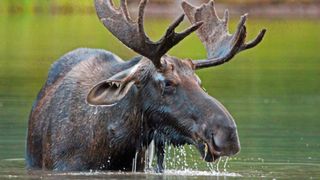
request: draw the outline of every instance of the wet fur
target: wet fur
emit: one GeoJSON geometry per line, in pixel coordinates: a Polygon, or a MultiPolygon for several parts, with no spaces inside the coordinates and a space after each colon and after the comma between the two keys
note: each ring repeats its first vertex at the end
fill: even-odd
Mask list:
{"type": "MultiPolygon", "coordinates": [[[[126,62],[109,52],[103,50],[87,49],[78,49],[64,56],[53,65],[49,73],[47,82],[40,92],[30,114],[28,130],[26,161],[28,169],[44,169],[62,171],[108,170],[123,170],[127,171],[132,169],[133,159],[137,156],[137,172],[145,169],[145,154],[148,144],[154,139],[158,161],[157,169],[159,173],[163,171],[164,148],[167,142],[176,146],[187,144],[202,145],[204,140],[224,155],[230,156],[238,152],[240,148],[236,127],[233,118],[223,106],[216,100],[202,90],[199,79],[195,74],[192,61],[182,60],[169,56],[163,56],[163,63],[161,69],[156,68],[152,62],[145,58],[138,57],[126,62]],[[134,75],[129,75],[135,82],[126,95],[113,106],[92,106],[87,103],[88,92],[100,82],[104,83],[108,78],[129,69],[133,69],[134,75]]],[[[208,156],[207,161],[214,161],[213,156],[208,156]]]]}
{"type": "MultiPolygon", "coordinates": [[[[128,170],[131,166],[133,157],[140,146],[141,140],[140,125],[141,115],[134,102],[139,102],[131,99],[125,99],[120,103],[113,107],[89,106],[85,101],[88,92],[92,86],[101,81],[106,79],[116,73],[132,66],[139,62],[140,58],[125,62],[109,52],[103,50],[83,49],[78,49],[64,56],[53,65],[49,73],[47,82],[39,94],[30,115],[27,144],[27,152],[26,156],[28,168],[37,168],[61,170],[86,170],[91,169],[128,170]]],[[[142,156],[138,165],[138,169],[143,167],[142,156]]],[[[128,97],[134,98],[134,93],[130,91],[128,97]]]]}

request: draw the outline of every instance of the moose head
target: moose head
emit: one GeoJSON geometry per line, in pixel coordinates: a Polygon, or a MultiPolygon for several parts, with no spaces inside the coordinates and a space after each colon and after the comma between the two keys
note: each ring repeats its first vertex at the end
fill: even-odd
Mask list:
{"type": "Polygon", "coordinates": [[[133,66],[118,73],[94,86],[88,94],[87,102],[93,105],[112,106],[126,98],[129,92],[134,94],[136,106],[140,107],[145,122],[151,131],[159,132],[171,143],[177,145],[192,144],[197,147],[205,161],[210,162],[217,160],[221,156],[230,156],[239,152],[240,146],[236,125],[234,119],[222,104],[203,90],[201,82],[195,71],[199,69],[221,65],[231,60],[237,53],[254,47],[262,41],[266,31],[264,28],[253,41],[246,43],[246,25],[247,15],[242,16],[234,34],[228,34],[228,22],[229,14],[227,10],[221,20],[217,15],[213,0],[199,7],[195,7],[186,2],[181,2],[184,13],[169,26],[164,36],[158,41],[154,42],[149,39],[144,30],[144,12],[148,0],[141,0],[139,7],[138,17],[137,21],[132,20],[128,11],[126,0],[121,0],[119,9],[115,6],[111,0],[95,0],[95,5],[99,18],[106,28],[125,45],[142,56],[141,60],[133,66]],[[203,60],[183,60],[166,54],[169,50],[195,30],[207,51],[207,58],[203,60]],[[174,29],[183,21],[185,14],[193,25],[180,33],[176,33],[174,29]]]}

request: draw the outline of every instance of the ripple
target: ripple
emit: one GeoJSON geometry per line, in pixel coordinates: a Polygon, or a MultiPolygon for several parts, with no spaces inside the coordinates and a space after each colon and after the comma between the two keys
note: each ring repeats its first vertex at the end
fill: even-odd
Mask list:
{"type": "Polygon", "coordinates": [[[83,172],[73,172],[61,173],[47,174],[50,176],[94,176],[107,175],[105,176],[112,175],[127,175],[131,176],[138,175],[146,175],[165,176],[215,176],[234,177],[242,177],[242,175],[237,173],[227,172],[216,172],[204,171],[200,171],[185,169],[187,170],[167,170],[163,173],[147,172],[138,172],[134,173],[130,172],[103,172],[99,171],[83,172]]]}
{"type": "Polygon", "coordinates": [[[1,159],[4,161],[25,161],[25,159],[23,158],[11,158],[7,159],[1,159]]]}
{"type": "Polygon", "coordinates": [[[218,176],[235,177],[241,177],[241,175],[237,173],[225,172],[221,172],[211,171],[213,172],[207,171],[201,171],[191,170],[185,169],[187,170],[166,170],[164,174],[164,175],[181,176],[218,176]]]}

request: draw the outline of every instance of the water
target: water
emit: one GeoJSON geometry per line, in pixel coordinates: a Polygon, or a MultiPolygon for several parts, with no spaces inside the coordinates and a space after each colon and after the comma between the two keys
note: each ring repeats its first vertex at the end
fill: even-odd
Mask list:
{"type": "MultiPolygon", "coordinates": [[[[140,173],[109,172],[57,173],[43,171],[27,172],[24,167],[24,153],[25,139],[28,115],[35,97],[46,78],[48,69],[53,61],[70,50],[81,47],[101,48],[111,50],[126,60],[135,54],[128,50],[105,30],[95,16],[38,16],[16,15],[14,16],[0,16],[0,172],[0,178],[29,179],[42,177],[48,179],[85,179],[89,178],[100,179],[104,178],[125,179],[156,179],[160,177],[171,179],[184,177],[204,179],[210,176],[217,179],[234,178],[257,178],[320,179],[320,114],[319,110],[320,102],[320,37],[319,32],[320,22],[315,20],[280,20],[250,19],[248,26],[249,36],[253,36],[261,27],[265,27],[269,30],[265,41],[257,48],[241,54],[232,62],[220,67],[201,70],[197,72],[208,92],[222,102],[236,119],[242,148],[240,154],[227,160],[223,159],[219,164],[208,164],[202,161],[198,152],[192,147],[186,146],[181,149],[167,149],[166,163],[167,171],[163,176],[152,172],[140,173]]],[[[204,56],[205,52],[198,39],[193,35],[173,49],[170,54],[180,57],[199,58],[204,56]]],[[[146,24],[147,31],[153,39],[159,38],[170,21],[164,20],[153,20],[146,24]]],[[[231,21],[233,28],[236,23],[231,21]]]]}

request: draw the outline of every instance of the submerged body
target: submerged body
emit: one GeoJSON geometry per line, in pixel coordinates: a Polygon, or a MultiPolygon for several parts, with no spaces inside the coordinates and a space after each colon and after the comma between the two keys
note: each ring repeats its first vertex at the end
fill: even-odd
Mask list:
{"type": "MultiPolygon", "coordinates": [[[[138,58],[128,62],[124,62],[118,57],[106,51],[89,49],[79,49],[64,56],[53,65],[49,73],[47,82],[40,92],[30,115],[27,145],[27,163],[29,168],[38,168],[64,170],[110,169],[118,170],[131,168],[132,159],[135,155],[137,149],[141,146],[140,121],[134,114],[138,115],[138,111],[132,103],[125,99],[120,103],[112,107],[94,106],[90,106],[85,100],[90,89],[99,82],[110,77],[118,72],[135,65],[140,60],[138,58]]],[[[138,168],[142,167],[140,162],[138,168]]]]}

